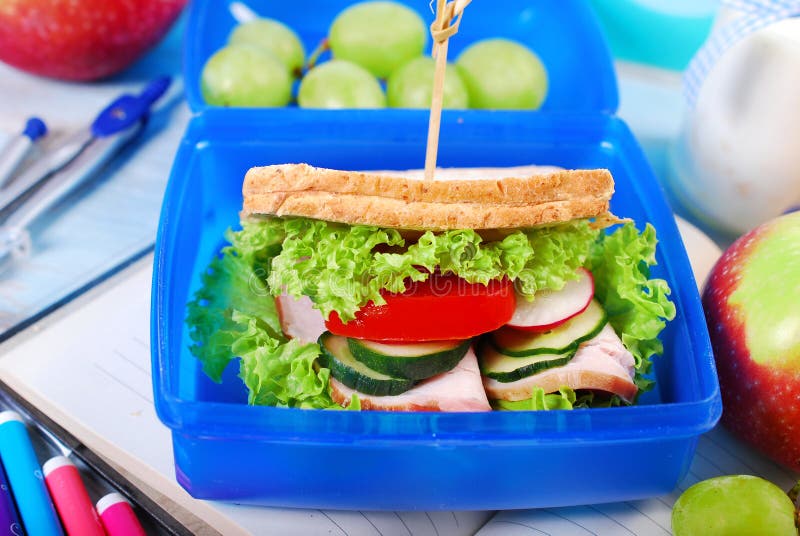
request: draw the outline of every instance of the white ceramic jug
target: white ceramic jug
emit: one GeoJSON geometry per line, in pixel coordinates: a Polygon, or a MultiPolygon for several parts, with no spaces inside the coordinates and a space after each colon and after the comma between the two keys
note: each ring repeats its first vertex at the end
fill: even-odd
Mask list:
{"type": "MultiPolygon", "coordinates": [[[[694,108],[687,111],[681,135],[671,150],[671,171],[666,187],[680,209],[707,229],[731,236],[738,235],[800,203],[800,18],[789,18],[767,26],[744,38],[726,50],[709,72],[699,90],[694,108]]],[[[715,24],[719,27],[744,14],[723,7],[715,24]]]]}

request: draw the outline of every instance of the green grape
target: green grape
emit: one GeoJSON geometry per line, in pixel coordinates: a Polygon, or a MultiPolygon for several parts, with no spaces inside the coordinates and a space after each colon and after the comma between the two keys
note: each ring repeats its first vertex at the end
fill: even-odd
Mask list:
{"type": "Polygon", "coordinates": [[[289,27],[278,21],[264,18],[250,21],[235,27],[229,38],[229,44],[248,44],[261,47],[275,56],[288,67],[291,72],[299,74],[302,70],[305,60],[305,49],[299,38],[289,27]]]}
{"type": "Polygon", "coordinates": [[[675,536],[693,536],[697,535],[710,536],[784,536],[797,534],[794,521],[795,507],[787,495],[777,486],[761,478],[748,475],[733,475],[713,478],[697,483],[686,490],[675,503],[672,513],[672,529],[675,536]]]}
{"type": "Polygon", "coordinates": [[[353,63],[342,60],[332,60],[314,68],[306,74],[301,83],[298,94],[298,103],[300,107],[311,108],[343,109],[356,108],[384,108],[386,104],[386,98],[378,81],[368,71],[353,63]]]}
{"type": "Polygon", "coordinates": [[[201,92],[207,104],[219,106],[262,107],[278,107],[287,105],[291,99],[292,79],[283,63],[270,54],[257,47],[249,45],[229,45],[217,51],[205,64],[201,76],[201,92]]]}
{"type": "MultiPolygon", "coordinates": [[[[387,87],[387,97],[389,106],[397,108],[430,108],[432,99],[435,62],[431,57],[419,57],[407,63],[398,69],[389,77],[387,87]]],[[[462,109],[468,107],[469,101],[467,90],[459,74],[454,65],[449,65],[446,71],[445,81],[443,91],[443,108],[462,109]]]]}
{"type": "Polygon", "coordinates": [[[546,96],[548,85],[547,73],[540,59],[526,47],[516,42],[504,39],[489,39],[475,43],[462,52],[457,61],[460,73],[468,89],[471,107],[485,109],[536,109],[540,107],[546,96]]]}
{"type": "Polygon", "coordinates": [[[404,5],[388,1],[372,1],[354,5],[341,12],[334,21],[329,32],[329,44],[334,57],[355,63],[363,67],[379,78],[387,78],[394,70],[413,58],[421,54],[426,42],[426,26],[418,14],[404,5]]]}

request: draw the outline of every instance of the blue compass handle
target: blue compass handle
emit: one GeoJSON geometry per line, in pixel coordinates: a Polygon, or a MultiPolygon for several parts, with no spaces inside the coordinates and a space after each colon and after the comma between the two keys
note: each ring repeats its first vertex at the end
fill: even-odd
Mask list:
{"type": "Polygon", "coordinates": [[[172,79],[166,76],[155,79],[149,83],[139,95],[123,94],[106,107],[96,118],[91,126],[91,133],[97,137],[107,137],[113,135],[130,127],[137,122],[143,120],[148,114],[153,103],[163,95],[170,85],[172,79]]]}

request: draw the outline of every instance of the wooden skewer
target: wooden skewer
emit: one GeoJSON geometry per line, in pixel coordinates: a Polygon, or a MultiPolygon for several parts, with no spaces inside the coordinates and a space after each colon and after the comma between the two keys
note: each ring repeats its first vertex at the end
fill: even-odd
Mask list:
{"type": "Polygon", "coordinates": [[[425,180],[433,180],[437,159],[444,85],[445,79],[449,38],[457,32],[464,10],[472,0],[454,0],[450,2],[443,0],[437,0],[436,19],[431,25],[431,34],[433,38],[433,54],[436,60],[435,67],[432,98],[429,121],[425,166],[425,180]]]}

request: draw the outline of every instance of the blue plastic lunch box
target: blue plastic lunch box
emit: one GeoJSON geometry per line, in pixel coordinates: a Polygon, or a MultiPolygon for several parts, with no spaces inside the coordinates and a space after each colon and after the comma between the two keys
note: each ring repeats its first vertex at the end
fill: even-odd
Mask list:
{"type": "MultiPolygon", "coordinates": [[[[176,156],[164,200],[156,247],[152,299],[152,369],[157,413],[172,432],[177,479],[194,497],[263,505],[349,509],[504,509],[559,506],[629,500],[669,493],[688,470],[699,436],[715,425],[722,409],[708,335],[695,282],[673,218],[641,150],[627,126],[615,116],[617,93],[611,58],[586,0],[503,1],[476,0],[469,6],[450,50],[454,59],[465,45],[486,36],[505,36],[525,42],[542,57],[551,78],[550,94],[538,112],[447,111],[443,114],[439,166],[505,166],[535,163],[577,168],[608,167],[617,181],[611,209],[617,214],[655,225],[660,238],[656,275],[669,281],[679,314],[663,333],[664,355],[655,359],[656,388],[633,407],[543,412],[431,413],[345,412],[248,406],[236,362],[227,370],[221,385],[208,380],[189,351],[184,306],[199,285],[201,273],[224,242],[223,231],[237,225],[243,175],[252,166],[291,162],[346,169],[405,169],[423,166],[427,128],[426,111],[386,110],[315,111],[294,108],[249,110],[205,107],[199,93],[199,73],[206,58],[223,43],[234,23],[226,2],[196,2],[190,7],[185,54],[187,95],[194,114],[176,156]]],[[[287,22],[312,50],[345,0],[299,0],[251,5],[259,13],[287,22]]],[[[429,20],[427,0],[406,1],[429,20]]]]}

